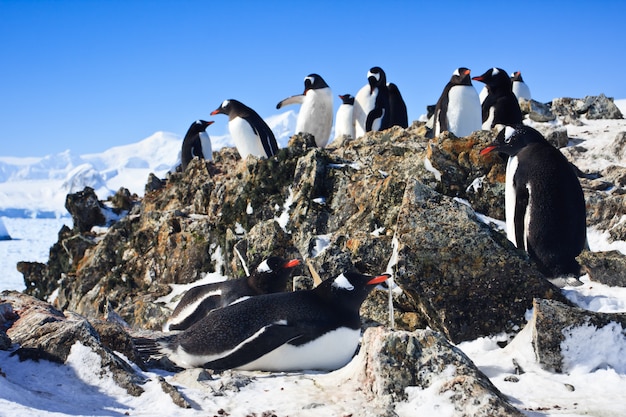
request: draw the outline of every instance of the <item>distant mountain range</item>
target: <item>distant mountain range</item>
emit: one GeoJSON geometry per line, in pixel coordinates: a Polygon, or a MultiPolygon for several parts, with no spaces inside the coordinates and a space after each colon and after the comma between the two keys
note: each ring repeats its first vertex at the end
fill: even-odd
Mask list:
{"type": "MultiPolygon", "coordinates": [[[[122,186],[139,195],[143,195],[146,182],[150,173],[163,177],[180,163],[180,150],[183,136],[165,132],[156,132],[151,136],[133,144],[114,147],[97,154],[75,155],[69,150],[56,154],[43,157],[0,157],[0,216],[13,217],[59,217],[69,215],[64,207],[66,194],[82,190],[86,186],[93,187],[100,199],[105,199],[116,192],[122,186]]],[[[297,113],[293,110],[270,117],[265,120],[275,133],[279,147],[285,147],[295,128],[297,113]]],[[[211,136],[213,151],[226,146],[234,146],[229,135],[219,136],[211,136]]]]}

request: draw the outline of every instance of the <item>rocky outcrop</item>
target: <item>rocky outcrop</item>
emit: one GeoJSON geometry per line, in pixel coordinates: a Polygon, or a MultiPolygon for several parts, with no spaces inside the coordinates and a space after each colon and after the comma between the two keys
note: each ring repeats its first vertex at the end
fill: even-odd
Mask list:
{"type": "Polygon", "coordinates": [[[606,346],[604,351],[599,351],[594,355],[593,363],[586,363],[577,356],[583,357],[588,356],[586,344],[597,332],[605,331],[612,334],[611,339],[616,340],[615,346],[620,347],[626,338],[626,313],[596,313],[579,308],[565,305],[553,300],[536,300],[534,304],[534,315],[531,322],[532,330],[532,341],[538,362],[547,370],[559,372],[568,372],[572,370],[572,364],[576,365],[588,366],[587,373],[601,367],[610,367],[623,369],[623,352],[610,352],[611,346],[606,346]]]}

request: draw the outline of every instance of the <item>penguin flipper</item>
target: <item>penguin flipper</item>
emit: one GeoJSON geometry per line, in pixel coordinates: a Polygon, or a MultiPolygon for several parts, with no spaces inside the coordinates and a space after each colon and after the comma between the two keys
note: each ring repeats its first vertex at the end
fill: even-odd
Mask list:
{"type": "Polygon", "coordinates": [[[365,132],[369,132],[373,130],[373,126],[376,121],[380,121],[382,127],[382,120],[384,116],[384,110],[381,108],[377,108],[371,111],[368,113],[366,120],[365,132]]]}
{"type": "Polygon", "coordinates": [[[278,103],[276,106],[276,109],[279,109],[285,106],[293,104],[302,104],[304,100],[305,96],[306,95],[299,94],[301,95],[296,95],[286,98],[278,103]]]}
{"type": "Polygon", "coordinates": [[[259,358],[285,344],[300,337],[300,332],[296,327],[279,323],[275,323],[266,327],[261,331],[241,343],[232,351],[227,355],[221,358],[206,363],[202,366],[207,369],[220,370],[232,369],[243,366],[259,358]]]}

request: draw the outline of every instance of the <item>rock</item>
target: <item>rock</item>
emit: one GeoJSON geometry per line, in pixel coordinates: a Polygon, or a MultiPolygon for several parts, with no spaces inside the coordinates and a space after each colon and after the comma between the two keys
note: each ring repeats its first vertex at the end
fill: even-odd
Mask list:
{"type": "Polygon", "coordinates": [[[82,233],[90,231],[93,226],[103,226],[107,223],[103,213],[104,205],[98,199],[93,188],[89,187],[85,187],[83,191],[67,195],[65,205],[65,207],[71,215],[73,221],[74,229],[82,233]]]}
{"type": "Polygon", "coordinates": [[[523,324],[525,311],[532,306],[532,300],[537,297],[558,299],[567,302],[558,290],[548,282],[528,260],[523,252],[515,250],[506,237],[478,220],[472,209],[461,203],[438,193],[414,179],[408,183],[398,219],[396,235],[399,242],[397,270],[395,280],[413,301],[419,312],[426,316],[429,326],[443,333],[454,343],[511,330],[515,326],[523,324]]]}
{"type": "Polygon", "coordinates": [[[606,332],[613,333],[615,338],[622,339],[614,345],[622,347],[626,336],[626,313],[598,313],[567,305],[554,300],[537,299],[534,303],[534,312],[532,320],[529,324],[532,328],[532,342],[538,362],[547,370],[558,372],[570,372],[576,366],[590,367],[585,371],[590,372],[598,368],[617,365],[620,370],[624,364],[621,360],[623,353],[611,352],[611,345],[596,351],[592,358],[585,358],[586,345],[583,344],[594,336],[595,332],[606,332]]]}
{"type": "Polygon", "coordinates": [[[144,391],[139,384],[142,382],[129,365],[111,351],[100,344],[98,333],[86,319],[74,313],[67,312],[65,315],[48,304],[30,296],[13,291],[3,291],[0,295],[0,303],[9,303],[15,311],[19,311],[19,317],[6,332],[13,341],[21,346],[13,353],[19,356],[20,360],[46,360],[61,363],[65,363],[75,345],[79,344],[88,348],[100,357],[101,364],[106,374],[110,374],[118,385],[125,389],[131,396],[139,396],[144,391]]]}
{"type": "Polygon", "coordinates": [[[619,251],[597,252],[583,251],[578,258],[582,268],[582,272],[588,274],[591,280],[610,286],[621,287],[626,287],[626,256],[619,251]]]}
{"type": "Polygon", "coordinates": [[[437,396],[442,402],[453,407],[457,415],[486,416],[494,417],[499,416],[523,416],[523,414],[510,404],[505,397],[473,363],[469,358],[458,349],[450,344],[443,335],[431,330],[417,330],[413,332],[399,331],[394,332],[380,327],[366,329],[360,351],[349,367],[357,367],[354,377],[362,389],[375,403],[392,408],[393,404],[407,399],[407,389],[424,391],[431,401],[437,396]]]}

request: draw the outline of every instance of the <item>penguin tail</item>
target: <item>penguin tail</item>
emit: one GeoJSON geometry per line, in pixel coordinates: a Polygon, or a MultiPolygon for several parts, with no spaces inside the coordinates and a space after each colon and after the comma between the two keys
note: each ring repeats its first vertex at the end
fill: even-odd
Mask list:
{"type": "Polygon", "coordinates": [[[172,371],[176,371],[181,369],[172,362],[169,359],[164,349],[175,339],[176,334],[170,334],[168,335],[131,335],[132,341],[136,350],[142,360],[148,368],[157,368],[172,371]]]}

